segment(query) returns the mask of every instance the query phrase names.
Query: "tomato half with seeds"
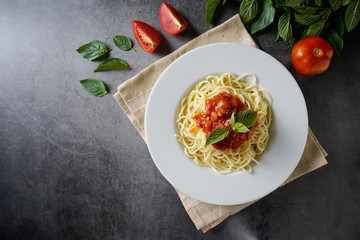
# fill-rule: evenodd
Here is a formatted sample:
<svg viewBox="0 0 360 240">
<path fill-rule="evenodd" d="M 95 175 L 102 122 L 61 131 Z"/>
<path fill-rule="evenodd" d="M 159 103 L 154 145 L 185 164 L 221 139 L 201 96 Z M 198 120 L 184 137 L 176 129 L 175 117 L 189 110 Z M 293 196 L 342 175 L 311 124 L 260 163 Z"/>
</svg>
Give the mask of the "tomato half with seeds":
<svg viewBox="0 0 360 240">
<path fill-rule="evenodd" d="M 151 26 L 143 22 L 134 20 L 133 22 L 132 20 L 132 26 L 134 35 L 137 41 L 143 50 L 147 52 L 153 52 L 161 42 L 161 37 L 158 31 Z"/>
<path fill-rule="evenodd" d="M 292 50 L 291 59 L 292 59 L 292 63 L 297 73 L 304 75 L 311 75 L 318 74 L 322 73 L 327 70 L 330 65 L 333 54 L 333 49 L 331 45 L 325 40 L 318 36 L 310 36 L 303 39 L 296 43 Z"/>
<path fill-rule="evenodd" d="M 160 7 L 159 14 L 160 23 L 165 32 L 171 35 L 175 35 L 180 33 L 187 29 L 189 25 L 188 23 L 182 15 L 173 7 L 169 4 L 165 2 L 163 2 Z"/>
</svg>

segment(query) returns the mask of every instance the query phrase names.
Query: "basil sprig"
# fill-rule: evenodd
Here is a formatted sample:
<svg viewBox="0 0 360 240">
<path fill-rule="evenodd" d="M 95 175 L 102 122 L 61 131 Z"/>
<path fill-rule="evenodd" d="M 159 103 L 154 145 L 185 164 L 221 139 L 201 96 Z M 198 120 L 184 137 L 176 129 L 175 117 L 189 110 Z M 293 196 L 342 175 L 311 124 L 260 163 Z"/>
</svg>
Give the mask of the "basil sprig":
<svg viewBox="0 0 360 240">
<path fill-rule="evenodd" d="M 111 58 L 99 64 L 97 68 L 93 71 L 96 72 L 103 71 L 120 70 L 129 70 L 130 68 L 126 61 L 123 60 L 118 58 Z"/>
<path fill-rule="evenodd" d="M 106 88 L 104 84 L 101 80 L 95 79 L 82 79 L 84 80 L 80 80 L 80 82 L 85 89 L 90 93 L 95 96 L 101 97 L 107 94 L 107 92 Z"/>
<path fill-rule="evenodd" d="M 113 49 L 108 49 L 105 45 L 105 44 L 100 41 L 96 40 L 91 41 L 91 42 L 81 46 L 76 51 L 80 54 L 86 59 L 93 61 L 102 59 L 102 57 L 106 57 L 106 54 Z"/>
<path fill-rule="evenodd" d="M 257 111 L 247 110 L 242 111 L 237 114 L 236 113 L 236 109 L 232 112 L 231 119 L 230 118 L 231 124 L 231 129 L 217 128 L 210 133 L 206 140 L 205 148 L 209 145 L 220 141 L 227 137 L 227 136 L 231 130 L 237 132 L 241 133 L 250 132 L 249 128 L 253 125 L 255 124 L 257 117 Z"/>
<path fill-rule="evenodd" d="M 113 40 L 116 46 L 122 50 L 125 51 L 129 51 L 127 50 L 133 49 L 132 46 L 132 42 L 129 37 L 124 36 L 120 35 L 115 35 L 117 36 L 113 36 Z"/>
<path fill-rule="evenodd" d="M 349 32 L 353 30 L 359 23 L 360 19 L 360 0 L 314 0 L 312 1 L 302 0 L 231 0 L 234 2 L 241 2 L 238 6 L 239 10 L 239 14 L 243 22 L 249 24 L 251 33 L 253 34 L 268 27 L 273 27 L 273 37 L 275 42 L 281 38 L 292 46 L 298 41 L 308 36 L 317 35 L 327 40 L 333 48 L 335 57 L 333 59 L 341 54 L 343 46 L 343 34 L 345 28 Z M 225 2 L 230 1 L 212 0 L 208 0 L 206 7 L 206 21 L 209 26 L 212 22 L 216 11 L 224 6 Z M 235 6 L 236 3 L 233 4 L 227 6 Z"/>
</svg>

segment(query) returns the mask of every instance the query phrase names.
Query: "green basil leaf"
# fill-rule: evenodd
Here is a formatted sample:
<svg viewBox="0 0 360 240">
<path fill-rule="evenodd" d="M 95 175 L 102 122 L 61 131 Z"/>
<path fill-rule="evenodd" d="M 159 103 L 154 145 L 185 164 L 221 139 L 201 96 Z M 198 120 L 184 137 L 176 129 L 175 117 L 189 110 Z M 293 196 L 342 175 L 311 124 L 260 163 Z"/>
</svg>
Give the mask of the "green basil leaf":
<svg viewBox="0 0 360 240">
<path fill-rule="evenodd" d="M 106 95 L 107 93 L 106 87 L 102 81 L 97 79 L 84 79 L 79 81 L 86 90 L 93 95 L 96 96 L 100 97 Z"/>
<path fill-rule="evenodd" d="M 291 14 L 290 12 L 286 12 L 279 18 L 278 27 L 279 35 L 286 41 L 290 41 L 294 39 L 293 34 L 293 30 L 290 21 Z"/>
<path fill-rule="evenodd" d="M 320 10 L 320 14 L 322 18 L 322 19 L 327 20 L 329 17 L 332 11 L 332 10 L 328 8 L 329 9 L 325 9 L 321 11 Z"/>
<path fill-rule="evenodd" d="M 339 14 L 337 28 L 336 26 L 336 30 L 340 37 L 342 38 L 345 30 L 345 27 L 341 14 Z"/>
<path fill-rule="evenodd" d="M 222 5 L 223 6 L 226 4 L 227 0 L 223 0 Z"/>
<path fill-rule="evenodd" d="M 251 33 L 253 34 L 265 28 L 270 25 L 273 21 L 275 16 L 275 9 L 271 0 L 263 0 L 262 3 L 262 10 L 260 15 L 251 25 Z"/>
<path fill-rule="evenodd" d="M 296 21 L 301 24 L 305 25 L 309 25 L 313 24 L 319 20 L 320 19 L 325 19 L 327 20 L 331 12 L 331 10 L 329 9 L 325 9 L 312 14 L 302 14 L 295 12 L 294 15 Z"/>
<path fill-rule="evenodd" d="M 259 8 L 259 0 L 243 0 L 240 5 L 240 8 L 239 13 L 242 20 L 245 23 L 249 22 L 251 20 L 257 16 Z"/>
<path fill-rule="evenodd" d="M 93 71 L 96 72 L 103 71 L 120 70 L 129 70 L 130 68 L 126 61 L 123 60 L 118 58 L 111 58 L 99 64 L 97 68 Z"/>
<path fill-rule="evenodd" d="M 231 125 L 233 126 L 234 125 L 236 121 L 235 122 L 236 109 L 235 109 L 232 114 L 231 117 Z"/>
<path fill-rule="evenodd" d="M 230 131 L 229 129 L 220 128 L 216 128 L 213 132 L 212 131 L 208 137 L 207 136 L 205 147 L 206 147 L 211 144 L 218 142 L 222 140 L 227 136 Z"/>
<path fill-rule="evenodd" d="M 338 10 L 341 6 L 342 5 L 342 1 L 340 0 L 329 0 L 331 6 L 334 11 Z"/>
<path fill-rule="evenodd" d="M 206 6 L 206 19 L 207 25 L 211 25 L 212 23 L 213 17 L 217 8 L 220 4 L 220 0 L 208 0 Z"/>
<path fill-rule="evenodd" d="M 321 15 L 314 15 L 300 14 L 295 12 L 294 15 L 294 17 L 296 21 L 297 22 L 304 25 L 310 25 L 314 23 L 320 19 L 321 17 Z"/>
<path fill-rule="evenodd" d="M 273 31 L 272 34 L 273 32 L 273 38 L 274 42 L 277 42 L 279 39 L 280 38 L 277 26 Z"/>
<path fill-rule="evenodd" d="M 256 121 L 257 117 L 257 112 L 252 110 L 246 110 L 239 112 L 236 117 L 236 122 L 239 122 L 243 124 L 247 127 L 251 127 Z"/>
<path fill-rule="evenodd" d="M 103 56 L 113 49 L 108 49 L 105 45 L 105 44 L 100 41 L 96 40 L 94 40 L 89 43 L 84 45 L 83 45 L 76 50 L 79 54 L 80 54 L 85 58 L 92 61 L 94 60 L 98 60 Z"/>
<path fill-rule="evenodd" d="M 305 2 L 307 0 L 284 0 L 286 1 L 281 1 L 279 4 L 283 6 L 290 7 L 296 7 Z"/>
<path fill-rule="evenodd" d="M 318 12 L 321 17 L 319 20 L 310 25 L 309 26 L 309 27 L 305 29 L 301 35 L 301 38 L 314 35 L 321 35 L 328 26 L 327 21 L 332 11 L 329 9 L 325 9 Z"/>
<path fill-rule="evenodd" d="M 125 36 L 117 35 L 115 36 L 113 36 L 113 40 L 116 46 L 122 50 L 124 51 L 128 51 L 128 50 L 132 49 L 132 41 L 130 40 L 131 39 Z"/>
<path fill-rule="evenodd" d="M 319 6 L 322 6 L 322 0 L 314 0 L 315 4 Z"/>
<path fill-rule="evenodd" d="M 233 131 L 241 133 L 249 132 L 250 130 L 243 124 L 239 122 L 236 122 L 232 128 Z"/>
<path fill-rule="evenodd" d="M 347 6 L 345 14 L 345 24 L 348 31 L 349 32 L 355 28 L 359 22 L 360 18 L 360 0 L 356 0 L 354 1 L 353 1 Z"/>
<path fill-rule="evenodd" d="M 333 47 L 334 55 L 334 57 L 336 57 L 340 56 L 341 53 L 343 48 L 343 40 L 336 31 L 331 31 L 325 38 L 329 44 Z"/>
<path fill-rule="evenodd" d="M 279 5 L 283 5 L 286 4 L 286 0 L 274 0 L 275 6 Z"/>
<path fill-rule="evenodd" d="M 351 1 L 352 0 L 342 0 L 342 6 L 344 6 L 348 5 Z"/>
<path fill-rule="evenodd" d="M 316 7 L 302 6 L 298 6 L 294 7 L 295 12 L 302 14 L 312 15 L 317 13 L 319 10 L 320 9 Z"/>
<path fill-rule="evenodd" d="M 300 38 L 304 38 L 309 36 L 318 35 L 316 36 L 320 35 L 324 28 L 326 21 L 327 20 L 321 20 L 311 25 L 303 31 Z"/>
</svg>

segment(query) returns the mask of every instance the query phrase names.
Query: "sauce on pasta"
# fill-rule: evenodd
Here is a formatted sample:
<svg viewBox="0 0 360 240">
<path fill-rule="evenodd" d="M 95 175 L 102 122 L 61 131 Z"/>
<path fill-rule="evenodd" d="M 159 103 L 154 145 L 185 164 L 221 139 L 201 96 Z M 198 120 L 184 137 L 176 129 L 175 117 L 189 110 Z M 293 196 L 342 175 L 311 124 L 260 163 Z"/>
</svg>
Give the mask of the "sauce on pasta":
<svg viewBox="0 0 360 240">
<path fill-rule="evenodd" d="M 246 108 L 245 105 L 241 102 L 238 96 L 230 94 L 231 93 L 222 92 L 209 99 L 206 100 L 205 111 L 198 114 L 193 117 L 197 125 L 206 135 L 207 138 L 211 132 L 217 128 L 222 127 L 220 128 L 231 129 L 231 125 L 230 121 L 232 113 L 236 108 L 236 113 L 247 109 Z M 231 131 L 226 138 L 219 142 L 212 144 L 215 149 L 226 151 L 227 150 L 235 150 L 239 148 L 244 142 L 250 139 L 254 131 L 256 124 L 251 127 L 249 132 L 245 133 L 240 133 Z"/>
</svg>

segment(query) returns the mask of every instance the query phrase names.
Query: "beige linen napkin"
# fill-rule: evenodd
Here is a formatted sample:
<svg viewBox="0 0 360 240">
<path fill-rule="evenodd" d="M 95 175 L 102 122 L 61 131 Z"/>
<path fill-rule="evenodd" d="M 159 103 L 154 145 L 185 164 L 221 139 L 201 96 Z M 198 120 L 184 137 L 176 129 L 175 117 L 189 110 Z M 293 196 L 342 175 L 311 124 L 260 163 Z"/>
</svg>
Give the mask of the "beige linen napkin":
<svg viewBox="0 0 360 240">
<path fill-rule="evenodd" d="M 118 90 L 114 97 L 145 141 L 144 120 L 145 110 L 148 98 L 154 84 L 164 69 L 177 58 L 188 51 L 203 45 L 220 42 L 237 42 L 255 47 L 258 46 L 247 32 L 238 15 L 236 15 L 226 22 L 219 26 L 214 28 L 199 36 L 172 53 L 154 63 L 129 80 L 118 86 Z M 177 190 L 177 192 L 183 204 L 185 209 L 198 229 L 202 229 L 205 232 L 217 225 L 229 216 L 238 212 L 255 202 L 232 206 L 223 206 L 207 204 L 189 197 Z M 309 128 L 308 138 L 304 152 L 298 165 L 292 174 L 283 184 L 283 185 L 307 173 L 327 164 L 325 157 L 327 155 Z"/>
</svg>

